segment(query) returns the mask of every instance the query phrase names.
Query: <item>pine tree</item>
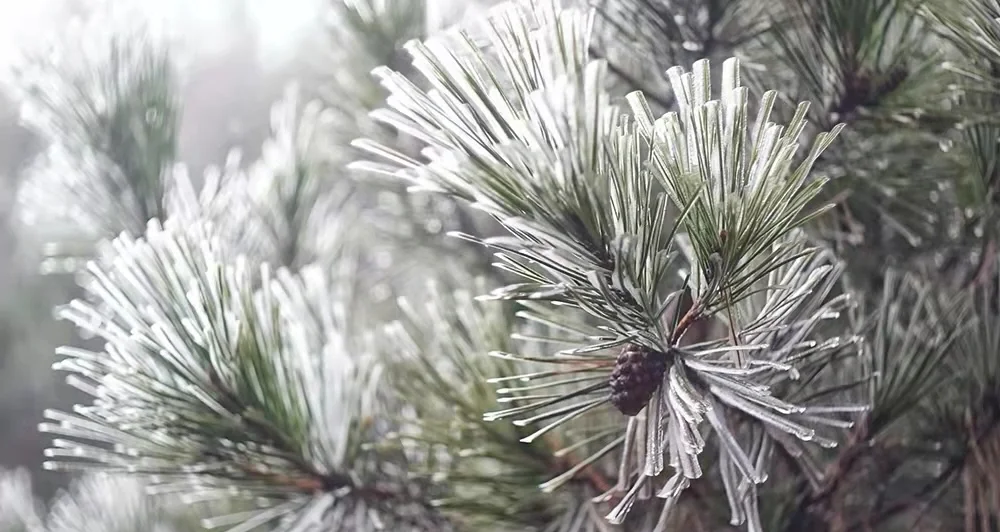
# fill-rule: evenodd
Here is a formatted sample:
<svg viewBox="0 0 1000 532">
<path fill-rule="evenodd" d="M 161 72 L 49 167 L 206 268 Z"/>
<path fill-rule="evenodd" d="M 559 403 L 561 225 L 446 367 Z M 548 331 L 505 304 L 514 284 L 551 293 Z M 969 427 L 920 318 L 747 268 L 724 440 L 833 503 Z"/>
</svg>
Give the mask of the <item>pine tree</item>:
<svg viewBox="0 0 1000 532">
<path fill-rule="evenodd" d="M 272 134 L 259 161 L 244 165 L 235 154 L 199 186 L 175 165 L 176 124 L 183 107 L 171 94 L 170 57 L 138 36 L 123 37 L 83 70 L 101 83 L 84 83 L 76 71 L 52 70 L 73 92 L 48 83 L 40 94 L 48 117 L 37 127 L 52 144 L 42 174 L 72 180 L 71 197 L 53 200 L 50 180 L 24 196 L 25 207 L 67 205 L 88 237 L 86 267 L 77 271 L 83 296 L 60 308 L 59 315 L 99 342 L 61 348 L 56 369 L 93 400 L 68 412 L 47 411 L 40 429 L 53 436 L 47 467 L 88 475 L 44 512 L 30 495 L 24 473 L 7 474 L 0 484 L 0 523 L 15 530 L 195 530 L 276 530 L 570 532 L 706 530 L 788 531 L 995 530 L 1000 520 L 1000 355 L 995 180 L 1000 154 L 1000 4 L 995 0 L 629 0 L 592 3 L 549 0 L 508 1 L 444 28 L 431 27 L 424 1 L 334 0 L 330 10 L 334 76 L 314 87 L 291 89 L 272 113 Z"/>
</svg>

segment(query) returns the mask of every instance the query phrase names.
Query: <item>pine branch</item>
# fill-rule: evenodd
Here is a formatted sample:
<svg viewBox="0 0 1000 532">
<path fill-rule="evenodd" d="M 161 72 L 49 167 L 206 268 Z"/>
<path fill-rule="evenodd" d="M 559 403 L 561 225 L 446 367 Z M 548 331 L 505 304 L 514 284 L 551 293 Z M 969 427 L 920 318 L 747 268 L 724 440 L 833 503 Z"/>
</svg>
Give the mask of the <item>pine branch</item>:
<svg viewBox="0 0 1000 532">
<path fill-rule="evenodd" d="M 507 359 L 483 356 L 488 351 L 509 351 L 515 345 L 531 345 L 511 338 L 515 330 L 527 335 L 528 330 L 516 325 L 510 304 L 476 302 L 468 288 L 451 291 L 432 284 L 423 304 L 401 299 L 402 320 L 390 326 L 384 338 L 387 359 L 392 361 L 393 387 L 414 410 L 412 428 L 404 432 L 414 445 L 436 448 L 450 454 L 446 460 L 438 460 L 438 467 L 422 473 L 449 483 L 448 494 L 435 504 L 456 516 L 468 529 L 491 529 L 504 526 L 548 528 L 576 522 L 576 528 L 558 528 L 567 532 L 598 531 L 602 522 L 579 514 L 590 505 L 579 503 L 613 488 L 606 474 L 614 465 L 605 460 L 578 468 L 600 446 L 587 445 L 588 435 L 604 428 L 582 425 L 540 434 L 530 428 L 490 423 L 481 414 L 495 404 L 542 391 L 520 391 L 517 366 Z M 539 493 L 538 486 L 548 477 L 575 468 L 579 470 L 568 495 Z M 447 283 L 484 289 L 484 280 L 448 279 Z M 508 388 L 494 389 L 487 381 L 501 383 Z"/>
<path fill-rule="evenodd" d="M 1000 11 L 1000 5 L 993 0 L 985 2 L 960 1 L 951 3 L 931 2 L 920 6 L 920 13 L 934 24 L 932 28 L 957 50 L 956 57 L 947 66 L 948 70 L 956 75 L 956 98 L 959 103 L 958 111 L 962 113 L 961 134 L 955 146 L 968 162 L 967 175 L 957 180 L 961 208 L 972 210 L 971 214 L 960 235 L 979 244 L 979 260 L 972 270 L 967 273 L 962 283 L 965 287 L 985 281 L 991 277 L 997 237 L 992 229 L 996 213 L 998 163 L 1000 152 L 995 141 L 998 134 L 996 119 L 1000 114 L 1000 96 L 997 91 L 1000 86 L 1000 23 L 996 20 Z"/>
<path fill-rule="evenodd" d="M 880 304 L 870 320 L 874 325 L 871 335 L 872 340 L 864 356 L 870 365 L 866 370 L 876 377 L 869 382 L 872 408 L 869 432 L 871 437 L 887 429 L 904 416 L 935 388 L 946 376 L 937 371 L 941 363 L 950 352 L 953 345 L 973 322 L 966 319 L 968 310 L 958 298 L 943 303 L 936 301 L 933 287 L 891 271 L 887 273 Z"/>
<path fill-rule="evenodd" d="M 282 99 L 271 109 L 271 135 L 264 144 L 261 157 L 247 168 L 234 171 L 223 179 L 214 179 L 207 188 L 214 191 L 214 200 L 227 208 L 216 208 L 212 219 L 217 231 L 231 239 L 233 248 L 254 257 L 255 261 L 286 267 L 294 270 L 313 263 L 333 264 L 344 258 L 364 235 L 345 230 L 358 215 L 352 211 L 350 183 L 336 176 L 343 154 L 329 137 L 332 118 L 330 110 L 323 108 L 319 101 L 303 101 L 302 91 L 295 85 L 289 85 Z M 248 211 L 242 216 L 234 216 L 234 211 Z"/>
<path fill-rule="evenodd" d="M 120 237 L 89 271 L 92 277 L 85 287 L 96 303 L 73 302 L 60 315 L 108 342 L 102 354 L 68 347 L 59 351 L 65 358 L 56 368 L 72 373 L 69 382 L 95 397 L 94 403 L 71 414 L 49 411 L 41 430 L 67 438 L 54 440 L 47 467 L 61 469 L 102 469 L 146 476 L 156 484 L 185 486 L 203 500 L 227 499 L 235 493 L 263 497 L 268 504 L 251 512 L 206 519 L 207 527 L 272 523 L 287 531 L 309 520 L 328 526 L 371 530 L 393 522 L 402 530 L 444 530 L 448 525 L 428 506 L 427 489 L 406 480 L 407 463 L 420 457 L 382 450 L 377 443 L 393 431 L 380 412 L 379 365 L 369 361 L 340 326 L 346 321 L 333 284 L 315 268 L 296 276 L 282 270 L 273 278 L 263 266 L 258 286 L 245 263 L 229 259 L 203 226 L 170 222 L 165 230 L 153 223 L 143 240 Z"/>
<path fill-rule="evenodd" d="M 995 0 L 961 0 L 954 2 L 948 2 L 941 0 L 934 0 L 919 5 L 920 13 L 935 23 L 934 29 L 963 52 L 962 58 L 963 62 L 982 63 L 1000 63 L 1000 23 L 996 20 L 1000 12 L 1000 3 Z"/>
<path fill-rule="evenodd" d="M 961 295 L 969 309 L 968 324 L 963 330 L 940 371 L 947 376 L 947 380 L 936 390 L 935 401 L 922 405 L 916 434 L 923 440 L 938 442 L 943 470 L 950 471 L 949 476 L 937 475 L 927 480 L 927 490 L 932 490 L 936 481 L 961 478 L 995 485 L 995 480 L 990 479 L 989 457 L 983 456 L 982 449 L 996 439 L 1000 410 L 996 389 L 1000 378 L 1000 364 L 995 356 L 1000 343 L 996 297 L 997 275 L 994 271 L 989 282 L 972 287 Z M 984 503 L 978 499 L 977 489 L 963 490 L 965 520 L 975 520 Z M 906 500 L 892 503 L 885 511 L 891 517 L 904 510 Z M 993 503 L 986 502 L 987 508 Z"/>
<path fill-rule="evenodd" d="M 251 508 L 215 508 L 203 525 L 237 531 L 326 529 L 423 531 L 537 529 L 549 532 L 666 531 L 696 510 L 702 525 L 860 530 L 941 512 L 941 496 L 965 497 L 965 522 L 982 521 L 991 458 L 981 443 L 997 422 L 995 199 L 997 149 L 996 1 L 784 0 L 772 6 L 752 0 L 628 1 L 607 6 L 603 17 L 551 1 L 508 3 L 490 12 L 482 32 L 461 26 L 426 39 L 425 1 L 337 0 L 331 8 L 336 74 L 328 85 L 327 109 L 290 98 L 274 111 L 274 135 L 262 160 L 245 170 L 234 156 L 197 191 L 182 172 L 159 172 L 162 205 L 136 216 L 141 226 L 107 246 L 85 276 L 88 301 L 66 305 L 61 315 L 107 343 L 99 352 L 63 347 L 58 368 L 95 400 L 68 413 L 48 412 L 44 430 L 55 434 L 49 468 L 128 473 L 162 496 L 188 491 L 185 501 L 255 500 Z M 776 91 L 752 101 L 738 61 L 730 58 L 714 76 L 708 57 L 736 55 L 765 63 L 753 85 L 786 85 L 800 103 L 781 124 Z M 649 82 L 618 61 L 620 48 L 667 51 L 636 56 L 694 65 Z M 391 311 L 402 319 L 376 334 L 361 335 L 360 318 L 392 291 L 408 294 Z M 322 180 L 359 153 L 374 159 L 351 166 L 383 180 L 360 180 L 331 192 Z M 484 250 L 467 256 L 435 242 L 445 232 Z M 637 42 L 594 43 L 597 21 Z M 619 98 L 614 79 L 655 89 Z M 374 287 L 363 309 L 345 289 Z M 495 282 L 472 281 L 467 273 L 491 266 Z M 369 248 L 363 226 L 392 237 Z M 927 280 L 885 268 L 890 257 Z M 853 126 L 832 150 L 843 119 Z M 970 482 L 961 493 L 947 489 L 960 477 Z M 422 291 L 429 277 L 442 279 L 445 286 Z M 344 218 L 347 206 L 367 217 Z M 673 112 L 653 114 L 649 101 Z M 830 217 L 829 197 L 843 209 Z M 286 266 L 274 274 L 261 261 Z"/>
<path fill-rule="evenodd" d="M 74 481 L 68 489 L 57 494 L 47 512 L 34 498 L 28 473 L 24 469 L 12 472 L 0 472 L 0 524 L 6 532 L 76 532 L 89 531 L 112 532 L 194 532 L 198 530 L 187 512 L 146 496 L 144 483 L 133 478 L 92 473 Z"/>
<path fill-rule="evenodd" d="M 337 133 L 343 134 L 337 140 L 338 144 L 346 144 L 358 136 L 384 133 L 366 115 L 381 105 L 384 93 L 373 78 L 367 75 L 373 68 L 383 65 L 398 67 L 402 62 L 402 46 L 412 39 L 424 37 L 428 31 L 426 24 L 427 4 L 425 0 L 394 2 L 383 0 L 330 0 L 325 17 L 326 35 L 330 41 L 325 46 L 329 54 L 323 54 L 323 64 L 318 67 L 326 74 L 321 89 L 323 100 L 335 115 L 336 125 L 343 127 Z"/>
<path fill-rule="evenodd" d="M 70 490 L 57 496 L 49 511 L 46 530 L 50 532 L 75 532 L 86 530 L 117 532 L 163 531 L 168 532 L 194 532 L 195 528 L 192 523 L 187 522 L 179 508 L 167 508 L 162 502 L 147 497 L 144 483 L 133 478 L 95 474 L 90 474 L 74 482 Z"/>
<path fill-rule="evenodd" d="M 600 39 L 601 53 L 596 55 L 608 57 L 609 69 L 624 80 L 629 90 L 640 90 L 663 111 L 672 110 L 671 96 L 662 94 L 666 88 L 660 73 L 674 65 L 691 63 L 702 58 L 712 59 L 729 57 L 738 49 L 743 49 L 767 30 L 763 3 L 743 0 L 628 0 L 610 1 L 589 1 L 597 9 L 599 26 L 596 32 Z M 651 72 L 655 73 L 651 80 L 647 75 Z M 654 64 L 653 69 L 648 65 L 651 60 Z"/>
<path fill-rule="evenodd" d="M 320 97 L 329 116 L 324 130 L 335 153 L 334 179 L 350 178 L 351 204 L 357 212 L 350 223 L 372 229 L 368 238 L 360 237 L 365 283 L 391 303 L 392 295 L 411 294 L 423 288 L 421 282 L 411 283 L 407 278 L 421 279 L 436 272 L 416 276 L 431 263 L 436 268 L 445 265 L 461 273 L 468 269 L 483 275 L 492 273 L 488 255 L 464 243 L 443 238 L 450 231 L 474 232 L 484 225 L 484 220 L 455 202 L 443 197 L 409 195 L 398 180 L 379 179 L 381 168 L 376 166 L 368 172 L 355 172 L 346 167 L 362 153 L 350 143 L 360 137 L 376 140 L 410 156 L 414 155 L 417 147 L 399 131 L 378 121 L 375 116 L 385 102 L 386 92 L 371 73 L 379 67 L 406 68 L 404 43 L 425 36 L 436 28 L 429 27 L 429 4 L 423 0 L 401 2 L 381 0 L 332 0 L 326 18 L 327 54 L 322 54 Z"/>
<path fill-rule="evenodd" d="M 0 528 L 12 532 L 44 532 L 43 510 L 35 499 L 32 489 L 31 480 L 28 471 L 20 469 L 13 471 L 6 471 L 0 470 Z"/>
<path fill-rule="evenodd" d="M 675 344 L 689 323 L 744 301 L 768 275 L 812 256 L 794 230 L 817 214 L 800 212 L 822 187 L 823 180 L 805 180 L 812 164 L 837 133 L 820 136 L 808 157 L 795 168 L 791 162 L 808 107 L 803 105 L 786 131 L 768 121 L 775 94 L 767 94 L 757 126 L 751 133 L 735 60 L 726 63 L 721 101 L 712 101 L 707 62 L 697 62 L 693 75 L 674 68 L 669 73 L 680 109 L 654 121 L 640 94 L 632 97 L 635 119 L 620 117 L 605 93 L 604 63 L 588 59 L 588 14 L 546 3 L 521 10 L 513 4 L 496 11 L 487 30 L 488 50 L 478 49 L 466 33 L 409 45 L 416 66 L 437 90 L 432 97 L 394 71 L 378 72 L 391 95 L 383 120 L 427 142 L 426 162 L 362 142 L 358 145 L 396 164 L 396 174 L 421 188 L 468 201 L 500 220 L 512 236 L 480 240 L 500 252 L 501 267 L 527 280 L 492 292 L 490 298 L 519 301 L 527 308 L 522 317 L 554 328 L 538 340 L 572 346 L 545 357 L 503 352 L 494 355 L 521 362 L 555 364 L 555 370 L 519 377 L 542 382 L 531 389 L 551 388 L 555 393 L 523 398 L 522 405 L 486 413 L 489 420 L 515 418 L 515 425 L 545 421 L 532 440 L 575 419 L 603 415 L 608 402 L 630 417 L 624 431 L 607 433 L 607 445 L 575 468 L 542 485 L 546 491 L 559 488 L 591 462 L 620 447 L 622 468 L 614 491 L 604 495 L 617 501 L 607 519 L 622 524 L 634 503 L 652 491 L 646 481 L 664 471 L 667 457 L 677 470 L 658 492 L 666 516 L 690 481 L 703 475 L 697 459 L 705 445 L 699 426 L 707 420 L 720 440 L 723 473 L 735 523 L 758 521 L 754 485 L 763 481 L 771 439 L 753 441 L 750 457 L 723 420 L 729 408 L 777 430 L 827 445 L 835 444 L 793 418 L 806 410 L 766 393 L 753 382 L 782 382 L 793 369 L 783 358 L 795 360 L 842 347 L 837 340 L 796 355 L 802 344 L 779 349 L 766 343 L 713 341 L 682 349 Z M 792 327 L 805 336 L 830 311 L 807 307 L 817 314 L 786 314 L 829 270 L 808 271 L 803 267 L 788 275 L 786 292 L 774 284 L 767 312 L 740 328 L 741 337 L 762 337 L 769 319 L 802 319 Z M 696 302 L 679 328 L 662 314 L 683 292 L 666 280 L 674 237 L 682 229 L 693 271 L 690 287 Z M 667 194 L 657 197 L 644 171 L 649 163 Z M 679 214 L 680 226 L 667 225 L 667 198 Z M 764 161 L 779 172 L 764 175 Z M 607 351 L 625 345 L 618 357 Z"/>
<path fill-rule="evenodd" d="M 791 18 L 783 25 L 774 24 L 773 38 L 780 51 L 776 58 L 785 63 L 796 76 L 800 85 L 797 96 L 816 102 L 817 119 L 824 128 L 845 119 L 861 107 L 882 107 L 884 111 L 894 112 L 890 95 L 915 90 L 915 85 L 927 81 L 929 63 L 921 62 L 920 21 L 904 0 L 842 1 L 828 0 L 812 3 L 788 0 L 775 7 Z"/>
<path fill-rule="evenodd" d="M 91 254 L 94 241 L 115 236 L 122 231 L 142 232 L 148 220 L 165 218 L 171 168 L 175 160 L 179 111 L 174 68 L 162 44 L 145 36 L 143 28 L 125 28 L 97 15 L 77 35 L 69 36 L 50 53 L 31 60 L 19 73 L 18 84 L 24 98 L 22 117 L 50 146 L 28 172 L 19 200 L 22 219 L 30 226 L 35 225 L 56 248 L 53 258 L 69 257 L 68 268 L 75 268 L 74 256 Z"/>
<path fill-rule="evenodd" d="M 809 469 L 800 471 L 800 492 L 786 525 L 785 530 L 795 530 L 806 525 L 810 516 L 830 524 L 837 516 L 836 506 L 844 495 L 857 481 L 859 470 L 865 460 L 878 460 L 879 445 L 894 434 L 912 411 L 919 412 L 924 398 L 931 396 L 948 375 L 939 368 L 970 325 L 967 310 L 959 297 L 941 303 L 935 300 L 936 294 L 910 277 L 901 276 L 890 270 L 887 275 L 878 309 L 862 319 L 871 328 L 863 332 L 867 340 L 863 345 L 863 369 L 871 377 L 863 379 L 869 387 L 867 404 L 872 408 L 855 425 L 845 445 L 819 475 Z M 809 484 L 813 484 L 811 492 L 803 493 Z"/>
<path fill-rule="evenodd" d="M 971 457 L 971 453 L 964 453 L 950 459 L 935 477 L 927 481 L 915 495 L 905 500 L 899 501 L 879 510 L 875 516 L 869 517 L 860 522 L 852 524 L 847 530 L 851 532 L 869 530 L 914 509 L 918 506 L 925 506 L 930 498 L 945 491 L 963 468 L 967 467 Z M 1000 417 L 996 417 L 979 428 L 969 441 L 969 445 L 975 445 L 996 434 L 1000 423 Z"/>
<path fill-rule="evenodd" d="M 766 37 L 765 44 L 774 50 L 772 61 L 779 72 L 787 72 L 791 93 L 814 103 L 813 118 L 822 126 L 845 120 L 850 126 L 836 149 L 830 150 L 819 167 L 838 179 L 833 180 L 828 192 L 845 200 L 820 230 L 825 239 L 837 242 L 842 256 L 859 275 L 873 276 L 889 259 L 918 267 L 929 261 L 937 247 L 952 240 L 952 226 L 963 222 L 955 195 L 943 176 L 955 175 L 961 160 L 948 150 L 950 130 L 962 116 L 951 103 L 954 94 L 951 76 L 942 70 L 948 47 L 917 12 L 915 3 L 901 0 L 805 2 L 790 0 L 776 4 L 775 16 L 788 18 L 785 24 L 773 24 L 774 31 Z"/>
</svg>

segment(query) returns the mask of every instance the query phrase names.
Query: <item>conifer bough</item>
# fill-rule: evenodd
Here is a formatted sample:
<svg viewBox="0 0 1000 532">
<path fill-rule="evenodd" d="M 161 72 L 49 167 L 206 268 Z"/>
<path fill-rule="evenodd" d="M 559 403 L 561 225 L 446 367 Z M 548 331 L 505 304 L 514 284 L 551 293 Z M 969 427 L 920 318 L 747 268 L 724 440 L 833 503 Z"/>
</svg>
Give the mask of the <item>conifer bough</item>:
<svg viewBox="0 0 1000 532">
<path fill-rule="evenodd" d="M 317 526 L 335 530 L 447 530 L 420 484 L 406 479 L 410 456 L 399 450 L 381 450 L 378 445 L 389 430 L 380 409 L 378 386 L 383 368 L 360 346 L 352 345 L 341 331 L 344 315 L 335 287 L 320 268 L 307 268 L 295 274 L 262 266 L 257 283 L 244 258 L 229 256 L 205 224 L 181 219 L 152 223 L 143 238 L 119 237 L 88 267 L 88 301 L 76 300 L 59 311 L 61 316 L 106 341 L 102 352 L 65 347 L 56 369 L 70 372 L 69 383 L 94 397 L 93 403 L 69 413 L 48 410 L 41 431 L 59 436 L 46 452 L 48 469 L 97 470 L 144 475 L 156 480 L 150 491 L 159 494 L 182 494 L 190 502 L 224 500 L 251 495 L 257 504 L 247 511 L 207 518 L 204 526 L 239 532 L 270 524 L 291 532 Z"/>
<path fill-rule="evenodd" d="M 326 109 L 285 100 L 262 162 L 246 173 L 234 159 L 199 192 L 171 167 L 176 126 L 171 70 L 156 48 L 110 49 L 104 69 L 85 67 L 66 91 L 40 91 L 53 166 L 40 166 L 24 198 L 73 214 L 51 196 L 52 183 L 82 194 L 72 226 L 100 236 L 131 230 L 100 252 L 83 276 L 87 298 L 64 307 L 60 314 L 106 343 L 98 349 L 60 348 L 58 368 L 94 400 L 69 412 L 46 411 L 50 468 L 120 473 L 122 477 L 91 476 L 41 519 L 21 475 L 0 477 L 0 529 L 149 531 L 172 520 L 138 488 L 198 503 L 222 501 L 201 524 L 234 532 L 375 531 L 665 532 L 692 518 L 718 530 L 715 500 L 725 499 L 730 523 L 755 530 L 918 528 L 902 516 L 942 496 L 936 529 L 955 523 L 949 480 L 961 477 L 966 530 L 988 529 L 996 514 L 998 347 L 995 210 L 1000 29 L 998 0 L 799 0 L 777 3 L 786 20 L 767 20 L 775 4 L 754 0 L 676 2 L 617 0 L 604 19 L 638 40 L 643 50 L 666 50 L 665 63 L 691 53 L 772 58 L 759 74 L 820 105 L 776 111 L 776 92 L 751 102 L 736 60 L 723 61 L 716 90 L 707 60 L 667 70 L 662 84 L 672 95 L 615 94 L 606 71 L 628 79 L 630 69 L 593 59 L 591 37 L 594 14 L 548 1 L 509 3 L 490 13 L 483 31 L 454 31 L 407 44 L 415 69 L 398 65 L 397 43 L 425 33 L 425 1 L 347 0 L 334 3 L 337 70 Z M 348 268 L 353 247 L 327 241 L 330 210 L 343 220 L 341 197 L 316 180 L 354 151 L 338 143 L 348 136 L 377 159 L 355 165 L 436 195 L 428 204 L 470 203 L 500 222 L 502 237 L 463 221 L 460 236 L 495 251 L 495 276 L 474 286 L 462 260 L 403 270 L 411 277 L 433 277 L 447 285 L 415 304 L 399 299 L 400 321 L 373 335 L 357 325 L 374 305 L 345 297 L 313 260 Z M 827 215 L 837 236 L 858 227 L 894 241 L 931 244 L 934 256 L 913 262 L 931 282 L 859 264 L 838 243 L 837 255 L 815 240 L 826 180 L 811 173 L 814 163 L 839 177 L 836 197 L 862 197 L 866 212 Z M 414 246 L 426 209 L 383 211 L 375 217 Z M 355 118 L 383 99 L 359 75 L 384 62 L 374 78 L 390 91 L 373 124 Z M 818 133 L 842 118 L 856 127 L 817 163 L 841 127 Z M 980 298 L 942 294 L 958 279 Z M 647 62 L 630 37 L 611 42 Z M 297 272 L 263 266 L 267 254 Z M 646 97 L 672 111 L 654 117 Z M 347 284 L 364 284 L 366 276 L 350 271 Z M 845 241 L 874 252 L 867 237 Z M 828 461 L 824 448 L 846 442 Z M 952 55 L 941 76 L 940 53 Z M 122 189 L 133 207 L 120 209 Z"/>
<path fill-rule="evenodd" d="M 699 458 L 706 447 L 705 424 L 718 440 L 718 461 L 734 523 L 761 530 L 755 486 L 765 481 L 774 446 L 797 447 L 796 441 L 834 446 L 836 434 L 823 436 L 821 428 L 851 426 L 831 416 L 858 412 L 861 407 L 793 404 L 776 394 L 805 369 L 852 347 L 855 337 L 817 338 L 817 323 L 837 317 L 847 298 L 824 299 L 840 271 L 826 254 L 808 246 L 800 227 L 825 210 L 810 207 L 826 180 L 808 175 L 813 164 L 842 128 L 818 134 L 803 160 L 795 162 L 809 106 L 801 103 L 787 126 L 770 121 L 777 93 L 765 92 L 751 123 L 747 89 L 740 84 L 738 60 L 723 63 L 721 96 L 713 100 L 708 61 L 698 61 L 690 74 L 677 66 L 667 72 L 678 110 L 654 118 L 640 92 L 628 96 L 633 116 L 622 114 L 606 91 L 605 62 L 588 57 L 592 13 L 545 2 L 507 4 L 493 11 L 479 41 L 462 31 L 407 45 L 427 90 L 386 68 L 376 71 L 391 96 L 375 117 L 427 144 L 420 160 L 366 141 L 357 144 L 388 163 L 362 163 L 358 167 L 399 176 L 420 189 L 464 199 L 498 219 L 510 236 L 486 238 L 459 234 L 496 250 L 497 266 L 524 280 L 493 291 L 488 298 L 518 301 L 525 307 L 520 317 L 550 326 L 549 345 L 570 345 L 541 356 L 496 352 L 495 356 L 553 367 L 550 371 L 524 373 L 519 378 L 533 384 L 508 391 L 515 406 L 485 414 L 488 420 L 512 418 L 516 425 L 542 425 L 523 441 L 532 442 L 565 425 L 584 428 L 606 422 L 609 405 L 632 417 L 615 421 L 620 429 L 595 438 L 598 448 L 540 487 L 554 491 L 616 449 L 621 453 L 617 482 L 597 500 L 617 502 L 606 518 L 623 524 L 634 504 L 654 492 L 663 502 L 659 531 L 683 489 L 703 474 Z M 688 326 L 713 315 L 728 323 L 728 337 L 679 347 Z M 668 313 L 687 294 L 695 301 L 684 313 Z M 737 429 L 735 419 L 750 420 L 752 429 Z M 649 353 L 672 353 L 668 363 Z M 678 264 L 679 247 L 691 270 Z M 623 360 L 612 352 L 624 345 Z"/>
</svg>

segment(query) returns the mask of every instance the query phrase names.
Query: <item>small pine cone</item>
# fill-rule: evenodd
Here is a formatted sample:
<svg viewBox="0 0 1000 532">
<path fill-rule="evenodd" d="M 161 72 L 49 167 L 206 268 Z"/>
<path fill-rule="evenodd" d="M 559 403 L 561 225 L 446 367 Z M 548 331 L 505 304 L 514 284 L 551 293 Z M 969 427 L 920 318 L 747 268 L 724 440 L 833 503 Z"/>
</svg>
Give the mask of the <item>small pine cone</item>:
<svg viewBox="0 0 1000 532">
<path fill-rule="evenodd" d="M 897 66 L 884 75 L 881 81 L 876 88 L 876 92 L 875 99 L 885 96 L 899 88 L 907 79 L 910 73 L 904 66 Z"/>
<path fill-rule="evenodd" d="M 611 390 L 610 401 L 619 411 L 628 416 L 635 416 L 641 411 L 661 384 L 667 368 L 668 357 L 665 353 L 635 344 L 627 344 L 618 357 L 616 363 L 609 380 Z"/>
</svg>

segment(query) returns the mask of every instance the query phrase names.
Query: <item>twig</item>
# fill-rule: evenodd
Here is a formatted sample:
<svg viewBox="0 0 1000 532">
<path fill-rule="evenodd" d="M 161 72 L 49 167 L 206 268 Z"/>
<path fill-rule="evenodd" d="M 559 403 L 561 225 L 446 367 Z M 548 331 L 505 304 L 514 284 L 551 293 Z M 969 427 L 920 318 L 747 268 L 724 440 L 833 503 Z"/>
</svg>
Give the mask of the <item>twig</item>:
<svg viewBox="0 0 1000 532">
<path fill-rule="evenodd" d="M 874 527 L 905 512 L 915 505 L 924 502 L 925 497 L 943 493 L 953 476 L 966 466 L 970 458 L 970 453 L 966 452 L 954 457 L 947 464 L 945 468 L 912 497 L 889 506 L 868 519 L 863 523 L 856 523 L 849 528 L 848 532 L 863 530 L 865 524 Z M 996 431 L 1000 422 L 1000 416 L 994 414 L 984 427 L 980 428 L 969 443 L 977 445 Z"/>
<path fill-rule="evenodd" d="M 671 335 L 669 345 L 676 345 L 681 339 L 686 331 L 695 323 L 703 317 L 701 310 L 701 305 L 696 301 L 682 317 L 678 322 Z"/>
<path fill-rule="evenodd" d="M 415 496 L 405 491 L 398 491 L 389 490 L 372 485 L 358 485 L 347 475 L 338 473 L 322 474 L 315 471 L 304 472 L 304 477 L 295 477 L 263 471 L 258 466 L 251 464 L 239 464 L 240 469 L 250 476 L 273 486 L 283 486 L 305 494 L 328 493 L 347 488 L 360 499 L 373 506 L 378 505 L 393 515 L 394 519 L 413 525 L 422 525 L 420 519 L 411 515 L 404 515 L 393 510 L 400 502 L 414 504 L 426 511 L 426 517 L 437 524 L 449 522 L 430 501 Z"/>
<path fill-rule="evenodd" d="M 996 259 L 996 242 L 992 239 L 988 239 L 983 244 L 978 265 L 974 273 L 966 283 L 966 287 L 980 286 L 986 283 L 992 272 Z"/>
<path fill-rule="evenodd" d="M 800 526 L 800 520 L 808 514 L 813 513 L 815 508 L 822 504 L 826 504 L 835 494 L 852 469 L 854 465 L 869 447 L 867 443 L 869 436 L 870 424 L 867 416 L 861 420 L 850 434 L 845 448 L 827 468 L 823 476 L 821 487 L 808 494 L 799 497 L 797 505 L 786 530 L 797 530 Z"/>
<path fill-rule="evenodd" d="M 824 487 L 812 497 L 814 502 L 818 502 L 831 496 L 845 479 L 853 466 L 869 447 L 867 443 L 870 427 L 869 419 L 865 417 L 858 424 L 854 431 L 849 435 L 847 447 L 828 468 L 824 476 Z"/>
</svg>

